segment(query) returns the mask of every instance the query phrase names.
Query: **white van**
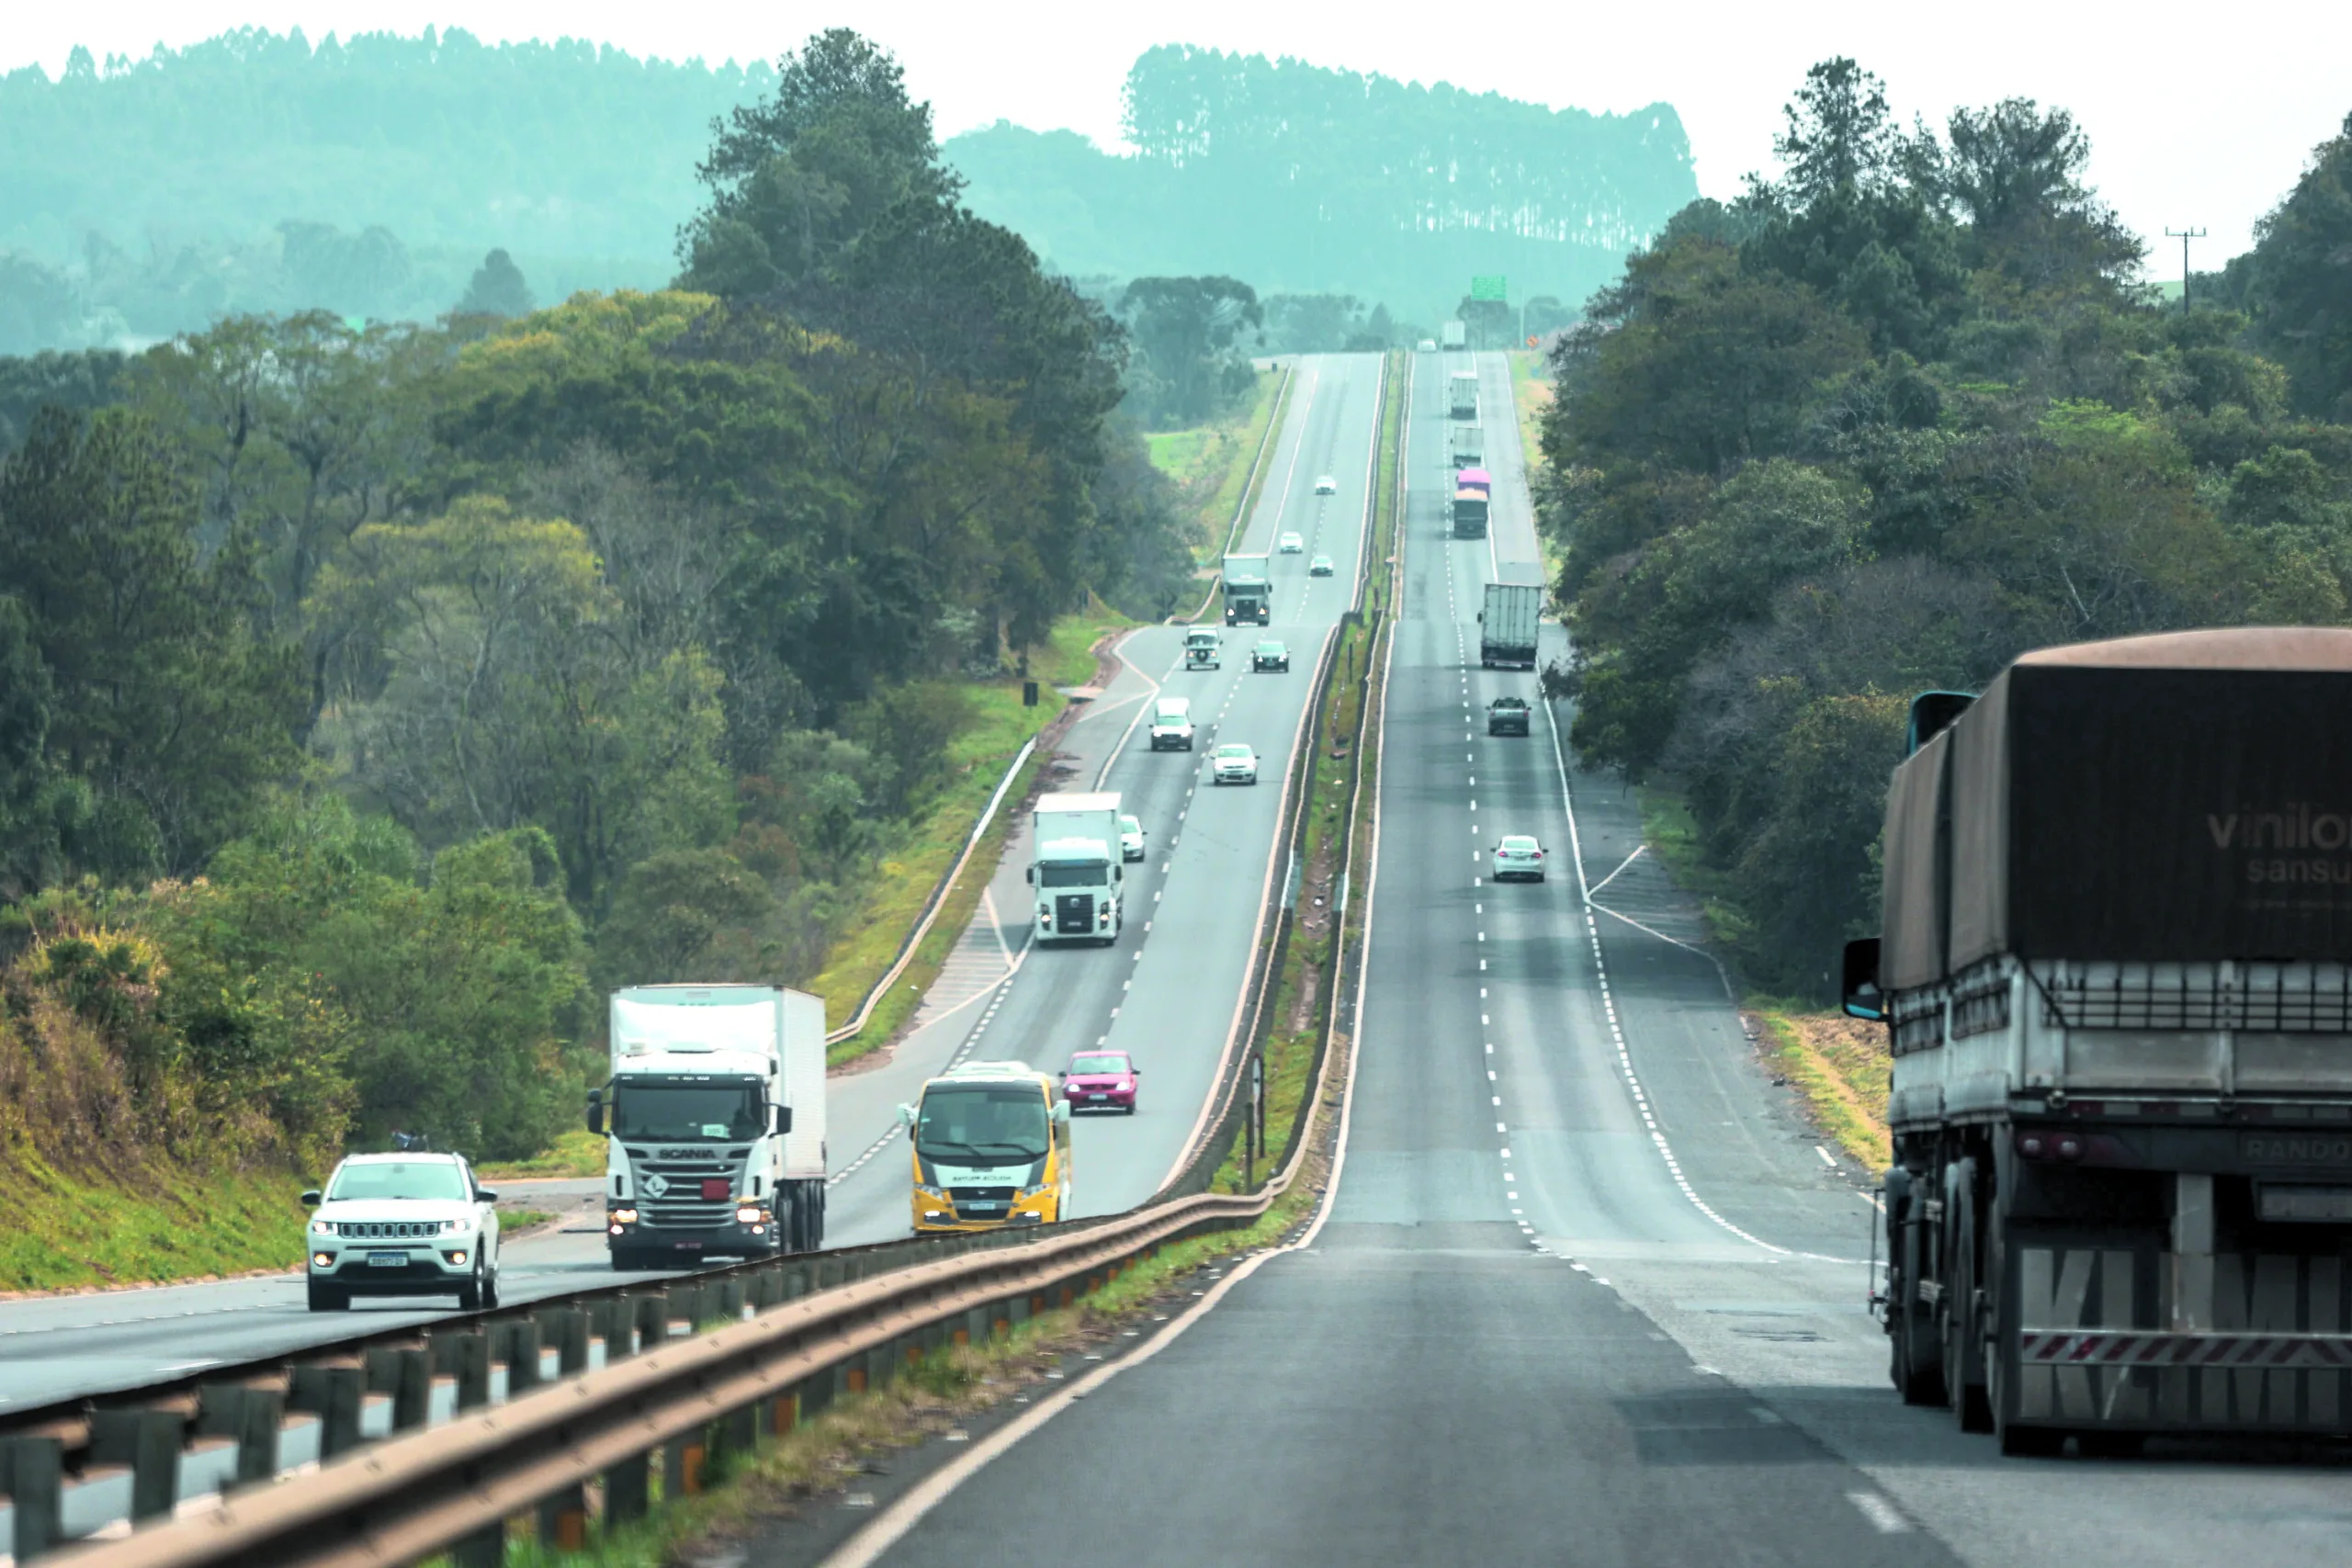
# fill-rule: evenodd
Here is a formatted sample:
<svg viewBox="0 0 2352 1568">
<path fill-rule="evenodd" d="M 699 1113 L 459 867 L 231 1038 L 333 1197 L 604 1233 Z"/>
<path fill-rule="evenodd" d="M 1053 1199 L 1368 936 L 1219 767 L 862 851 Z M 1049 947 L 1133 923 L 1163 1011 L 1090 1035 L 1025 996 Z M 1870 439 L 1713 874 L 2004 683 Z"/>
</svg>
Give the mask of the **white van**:
<svg viewBox="0 0 2352 1568">
<path fill-rule="evenodd" d="M 1154 703 L 1150 727 L 1150 748 L 1155 750 L 1179 749 L 1192 751 L 1194 742 L 1194 726 L 1191 716 L 1189 699 L 1179 697 L 1161 697 Z"/>
</svg>

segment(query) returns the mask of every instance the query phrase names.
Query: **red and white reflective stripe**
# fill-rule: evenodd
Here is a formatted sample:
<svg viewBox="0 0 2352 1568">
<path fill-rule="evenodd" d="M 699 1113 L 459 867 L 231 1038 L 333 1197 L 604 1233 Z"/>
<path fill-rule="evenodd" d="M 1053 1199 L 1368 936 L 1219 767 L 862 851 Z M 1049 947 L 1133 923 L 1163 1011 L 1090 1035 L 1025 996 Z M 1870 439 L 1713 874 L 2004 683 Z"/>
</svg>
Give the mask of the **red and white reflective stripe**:
<svg viewBox="0 0 2352 1568">
<path fill-rule="evenodd" d="M 2053 1331 L 2028 1330 L 2020 1335 L 2020 1360 L 2025 1364 L 2140 1367 L 2190 1366 L 2194 1367 L 2352 1369 L 2352 1334 L 2176 1333 L 2151 1331 L 2076 1329 Z"/>
</svg>

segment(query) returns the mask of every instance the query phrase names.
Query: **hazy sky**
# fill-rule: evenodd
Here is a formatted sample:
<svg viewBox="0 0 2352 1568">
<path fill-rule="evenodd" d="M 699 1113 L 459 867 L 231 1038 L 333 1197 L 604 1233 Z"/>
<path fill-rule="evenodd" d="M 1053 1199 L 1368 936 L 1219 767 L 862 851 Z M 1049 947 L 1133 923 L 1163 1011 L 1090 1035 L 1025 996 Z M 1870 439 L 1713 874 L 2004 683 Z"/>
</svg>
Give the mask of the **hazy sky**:
<svg viewBox="0 0 2352 1568">
<path fill-rule="evenodd" d="M 904 0 L 773 6 L 618 4 L 608 0 L 104 0 L 53 7 L 23 1 L 0 30 L 0 68 L 38 62 L 54 73 L 74 44 L 135 55 L 240 26 L 301 27 L 309 36 L 457 26 L 491 39 L 576 35 L 667 57 L 772 58 L 823 26 L 852 25 L 899 51 L 914 92 L 933 101 L 944 135 L 1004 118 L 1037 129 L 1069 127 L 1115 144 L 1120 80 L 1143 48 L 1170 41 L 1279 55 L 1602 111 L 1670 101 L 1689 129 L 1702 191 L 1729 197 L 1747 170 L 1769 166 L 1780 107 L 1813 61 L 1847 52 L 1883 77 L 1903 118 L 2019 95 L 2070 107 L 2094 138 L 2094 179 L 2130 224 L 2154 243 L 2152 275 L 2177 276 L 2179 243 L 2161 239 L 2165 227 L 2207 227 L 2196 261 L 2208 267 L 2248 245 L 2253 223 L 2292 185 L 2313 147 L 2352 113 L 2352 5 L 2343 0 L 2257 0 L 2252 8 L 2090 6 L 2082 0 L 1997 0 L 1930 7 L 1866 0 L 1819 0 L 1796 7 L 1743 3 L 1401 6 L 1267 4 L 1265 0 L 1195 0 L 1188 6 Z"/>
</svg>

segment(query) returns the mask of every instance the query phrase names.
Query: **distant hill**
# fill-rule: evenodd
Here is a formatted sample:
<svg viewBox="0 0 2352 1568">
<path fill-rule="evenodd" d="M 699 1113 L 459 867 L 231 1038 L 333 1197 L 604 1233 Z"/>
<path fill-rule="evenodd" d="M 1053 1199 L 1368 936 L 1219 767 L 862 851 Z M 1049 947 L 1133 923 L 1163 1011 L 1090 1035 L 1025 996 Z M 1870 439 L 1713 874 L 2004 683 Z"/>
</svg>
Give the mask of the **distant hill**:
<svg viewBox="0 0 2352 1568">
<path fill-rule="evenodd" d="M 1415 321 L 1433 321 L 1453 310 L 1476 273 L 1506 275 L 1513 300 L 1551 293 L 1574 304 L 1614 275 L 1623 256 L 1697 194 L 1686 136 L 1675 109 L 1662 103 L 1625 115 L 1600 115 L 1261 57 L 1163 45 L 1139 57 L 1125 85 L 1125 135 L 1136 152 L 1113 156 L 1072 131 L 1030 131 L 1005 122 L 949 140 L 945 155 L 967 177 L 973 209 L 1023 234 L 1055 266 L 1075 276 L 1224 273 L 1268 293 L 1351 293 Z"/>
<path fill-rule="evenodd" d="M 114 313 L 113 327 L 143 336 L 197 325 L 221 310 L 324 305 L 354 314 L 434 314 L 451 308 L 490 248 L 508 248 L 542 299 L 577 287 L 660 283 L 673 270 L 673 232 L 697 198 L 694 167 L 708 147 L 711 118 L 774 89 L 772 67 L 650 61 L 581 40 L 488 45 L 458 29 L 410 39 L 375 33 L 311 46 L 302 35 L 245 29 L 137 61 L 76 52 L 58 81 L 31 66 L 0 77 L 0 250 L 67 281 L 84 315 Z M 7 267 L 0 265 L 0 294 L 12 291 Z M 13 317 L 0 300 L 0 336 Z"/>
</svg>

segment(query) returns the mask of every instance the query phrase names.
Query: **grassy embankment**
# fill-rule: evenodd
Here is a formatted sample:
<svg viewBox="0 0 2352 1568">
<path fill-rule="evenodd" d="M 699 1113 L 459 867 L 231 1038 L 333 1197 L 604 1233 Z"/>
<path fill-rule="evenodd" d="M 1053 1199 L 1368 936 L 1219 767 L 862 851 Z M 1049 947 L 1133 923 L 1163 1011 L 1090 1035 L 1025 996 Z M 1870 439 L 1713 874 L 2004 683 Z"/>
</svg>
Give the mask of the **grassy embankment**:
<svg viewBox="0 0 2352 1568">
<path fill-rule="evenodd" d="M 1280 369 L 1260 374 L 1257 389 L 1246 411 L 1236 408 L 1221 424 L 1196 430 L 1157 434 L 1147 437 L 1153 463 L 1176 482 L 1190 516 L 1194 556 L 1204 576 L 1218 570 L 1238 518 L 1254 505 L 1266 481 L 1262 470 L 1252 479 L 1252 465 L 1270 429 L 1277 427 L 1289 403 L 1292 377 Z M 1203 624 L 1216 623 L 1222 615 L 1222 586 L 1212 591 L 1198 617 Z M 1180 606 L 1177 620 L 1191 615 L 1193 605 Z"/>
<path fill-rule="evenodd" d="M 1882 1168 L 1889 1160 L 1889 1134 L 1884 1119 L 1891 1060 L 1884 1028 L 1826 1012 L 1803 1000 L 1751 995 L 1744 1007 L 1760 1024 L 1759 1047 L 1768 1066 L 1802 1092 L 1815 1123 L 1867 1170 Z M 1747 916 L 1722 896 L 1723 877 L 1702 863 L 1692 820 L 1683 802 L 1670 792 L 1647 786 L 1639 791 L 1645 843 L 1683 889 L 1699 898 L 1709 940 L 1720 947 L 1745 927 Z"/>
<path fill-rule="evenodd" d="M 1508 352 L 1518 431 L 1525 469 L 1531 487 L 1543 465 L 1540 442 L 1542 420 L 1553 399 L 1553 384 L 1539 375 L 1544 367 L 1542 355 L 1529 349 Z M 1536 535 L 1547 582 L 1558 583 L 1561 562 L 1553 540 L 1539 528 Z"/>
<path fill-rule="evenodd" d="M 952 745 L 955 780 L 903 833 L 895 852 L 881 862 L 866 903 L 807 988 L 824 998 L 831 1027 L 846 1025 L 878 978 L 888 970 L 939 882 L 955 863 L 1012 758 L 1068 704 L 1058 688 L 1091 683 L 1096 668 L 1092 647 L 1102 637 L 1136 624 L 1100 604 L 1091 614 L 1065 617 L 1031 665 L 1042 699 L 1037 708 L 1023 708 L 1018 680 L 975 685 L 975 719 Z M 1001 808 L 978 851 L 966 865 L 910 965 L 881 999 L 860 1033 L 831 1048 L 829 1060 L 838 1066 L 886 1044 L 913 1012 L 980 902 L 1015 812 Z M 1006 794 L 1008 803 L 1022 800 L 1050 760 L 1035 754 Z"/>
<path fill-rule="evenodd" d="M 0 1161 L 0 1175 L 10 1193 L 10 1224 L 0 1238 L 0 1292 L 104 1287 L 210 1278 L 294 1268 L 300 1258 L 301 1181 L 291 1176 L 192 1170 L 166 1158 L 124 1155 L 128 1169 L 99 1182 L 78 1179 L 50 1168 L 30 1147 L 17 1147 Z"/>
<path fill-rule="evenodd" d="M 1363 703 L 1378 701 L 1377 668 L 1389 592 L 1399 450 L 1405 390 L 1401 356 L 1392 355 L 1383 409 L 1364 624 L 1343 627 L 1337 675 L 1310 731 L 1309 807 L 1300 854 L 1304 870 L 1296 916 L 1268 1016 L 1272 1020 L 1264 1043 L 1267 1137 L 1272 1153 L 1251 1174 L 1261 1181 L 1278 1166 L 1316 1066 L 1317 1048 L 1330 1022 L 1336 961 L 1343 935 L 1329 916 L 1337 899 L 1340 839 L 1348 831 L 1353 805 L 1377 788 L 1376 733 L 1364 722 Z M 1353 814 L 1357 835 L 1347 859 L 1357 886 L 1368 863 L 1370 812 Z M 1244 1168 L 1239 1135 L 1212 1183 L 1216 1190 L 1242 1190 Z M 1351 897 L 1345 918 L 1350 940 L 1362 930 L 1363 905 Z M 1357 737 L 1358 742 L 1334 748 L 1333 737 Z"/>
</svg>

